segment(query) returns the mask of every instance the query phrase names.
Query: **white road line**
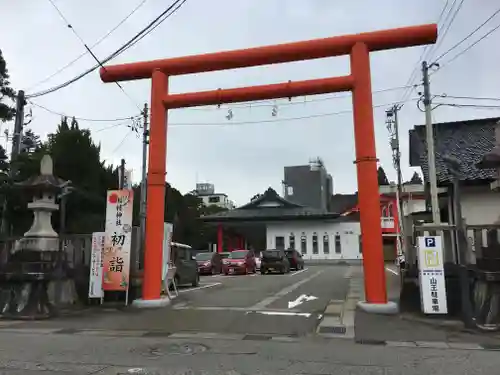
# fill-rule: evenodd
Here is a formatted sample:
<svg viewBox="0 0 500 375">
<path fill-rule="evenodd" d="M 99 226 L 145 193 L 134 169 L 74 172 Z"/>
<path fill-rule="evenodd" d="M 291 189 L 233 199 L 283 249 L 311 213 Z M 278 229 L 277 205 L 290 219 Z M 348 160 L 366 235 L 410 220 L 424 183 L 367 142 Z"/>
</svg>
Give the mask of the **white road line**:
<svg viewBox="0 0 500 375">
<path fill-rule="evenodd" d="M 400 274 L 396 271 L 388 267 L 384 268 L 389 272 L 397 276 L 398 275 Z"/>
<path fill-rule="evenodd" d="M 294 276 L 303 272 L 307 271 L 308 269 L 309 268 L 305 268 L 303 269 L 292 273 L 288 276 Z"/>
<path fill-rule="evenodd" d="M 191 288 L 187 289 L 183 289 L 177 291 L 180 293 L 183 293 L 197 290 L 214 287 L 222 284 L 219 282 L 217 283 L 213 283 L 196 287 Z"/>
<path fill-rule="evenodd" d="M 298 288 L 302 285 L 316 277 L 321 274 L 324 270 L 320 270 L 312 275 L 293 284 L 283 289 L 274 295 L 266 298 L 250 308 L 253 310 L 263 310 L 264 308 Z"/>
<path fill-rule="evenodd" d="M 276 316 L 296 316 L 309 318 L 313 314 L 309 313 L 287 312 L 279 311 L 250 311 L 245 314 L 250 314 L 254 313 L 258 314 Z"/>
</svg>

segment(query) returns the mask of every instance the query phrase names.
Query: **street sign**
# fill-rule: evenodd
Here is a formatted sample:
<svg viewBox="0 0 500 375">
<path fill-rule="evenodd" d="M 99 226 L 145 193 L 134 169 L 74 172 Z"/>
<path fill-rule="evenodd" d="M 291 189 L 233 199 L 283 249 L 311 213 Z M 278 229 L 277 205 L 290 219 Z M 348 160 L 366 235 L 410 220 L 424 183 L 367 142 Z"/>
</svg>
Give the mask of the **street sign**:
<svg viewBox="0 0 500 375">
<path fill-rule="evenodd" d="M 446 286 L 445 284 L 442 239 L 438 236 L 423 236 L 418 238 L 418 258 L 419 276 L 422 310 L 425 314 L 447 314 Z"/>
</svg>

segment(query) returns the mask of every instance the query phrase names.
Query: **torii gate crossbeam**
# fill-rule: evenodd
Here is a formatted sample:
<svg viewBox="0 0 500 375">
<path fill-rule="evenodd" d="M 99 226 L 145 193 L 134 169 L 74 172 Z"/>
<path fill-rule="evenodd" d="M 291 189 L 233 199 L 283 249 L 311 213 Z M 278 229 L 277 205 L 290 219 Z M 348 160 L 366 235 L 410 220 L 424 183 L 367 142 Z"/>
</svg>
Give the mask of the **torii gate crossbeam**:
<svg viewBox="0 0 500 375">
<path fill-rule="evenodd" d="M 366 301 L 373 306 L 387 304 L 381 225 L 374 130 L 369 52 L 436 43 L 438 25 L 431 24 L 402 28 L 254 48 L 102 67 L 100 71 L 101 79 L 105 82 L 112 82 L 152 78 L 149 162 L 148 161 L 146 230 L 143 290 L 143 300 L 151 306 L 160 301 L 161 282 L 166 162 L 167 124 L 168 109 L 214 104 L 232 103 L 255 100 L 271 99 L 345 91 L 353 91 L 353 101 L 355 149 L 362 240 Z M 239 68 L 337 56 L 350 54 L 351 72 L 348 76 L 230 89 L 181 94 L 168 94 L 168 80 L 170 76 Z"/>
</svg>

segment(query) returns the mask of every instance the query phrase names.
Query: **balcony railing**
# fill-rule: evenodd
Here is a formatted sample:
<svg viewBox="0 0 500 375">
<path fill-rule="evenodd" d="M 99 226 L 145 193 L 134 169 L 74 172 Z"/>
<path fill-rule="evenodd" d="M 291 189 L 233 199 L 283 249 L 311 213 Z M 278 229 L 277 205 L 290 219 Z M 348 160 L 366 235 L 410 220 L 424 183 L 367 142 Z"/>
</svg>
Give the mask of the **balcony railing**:
<svg viewBox="0 0 500 375">
<path fill-rule="evenodd" d="M 381 220 L 381 225 L 382 229 L 395 229 L 395 222 L 394 217 L 382 217 Z"/>
</svg>

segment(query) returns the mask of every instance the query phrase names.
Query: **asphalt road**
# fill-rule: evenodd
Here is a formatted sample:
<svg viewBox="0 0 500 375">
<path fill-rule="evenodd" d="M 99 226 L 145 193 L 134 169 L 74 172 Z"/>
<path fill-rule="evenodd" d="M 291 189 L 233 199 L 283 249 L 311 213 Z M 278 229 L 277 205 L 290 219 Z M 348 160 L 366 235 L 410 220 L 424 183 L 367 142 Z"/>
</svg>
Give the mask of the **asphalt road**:
<svg viewBox="0 0 500 375">
<path fill-rule="evenodd" d="M 202 331 L 212 331 L 217 328 L 216 332 L 224 332 L 258 334 L 305 335 L 314 332 L 330 299 L 344 299 L 347 288 L 347 280 L 345 276 L 348 267 L 340 266 L 319 267 L 313 266 L 300 271 L 283 275 L 279 274 L 259 274 L 240 276 L 209 276 L 202 278 L 202 284 L 200 289 L 192 289 L 182 290 L 179 297 L 175 301 L 172 309 L 197 316 L 207 324 L 206 329 L 196 328 Z M 296 301 L 302 296 L 306 296 L 309 300 Z M 297 301 L 297 305 L 289 307 L 289 303 Z"/>
<path fill-rule="evenodd" d="M 62 329 L 68 331 L 93 329 L 123 331 L 152 331 L 173 333 L 182 332 L 208 332 L 215 333 L 261 335 L 304 336 L 314 333 L 330 299 L 344 299 L 347 291 L 346 266 L 311 266 L 302 271 L 285 274 L 260 274 L 229 276 L 201 276 L 200 286 L 196 288 L 180 288 L 179 295 L 169 307 L 161 309 L 141 310 L 131 308 L 122 310 L 101 308 L 94 308 L 74 315 L 46 321 L 16 323 L 9 328 L 31 329 Z M 308 298 L 290 308 L 288 303 L 295 301 L 302 296 Z"/>
<path fill-rule="evenodd" d="M 347 340 L 324 340 L 301 339 L 297 342 L 255 341 L 193 338 L 189 339 L 170 338 L 93 336 L 65 334 L 39 334 L 31 333 L 17 334 L 0 332 L 0 373 L 11 375 L 87 374 L 100 375 L 136 374 L 141 375 L 248 375 L 254 374 L 267 375 L 287 374 L 322 375 L 338 374 L 345 375 L 437 375 L 460 374 L 475 375 L 497 373 L 500 361 L 497 351 L 436 349 L 359 345 Z"/>
</svg>

